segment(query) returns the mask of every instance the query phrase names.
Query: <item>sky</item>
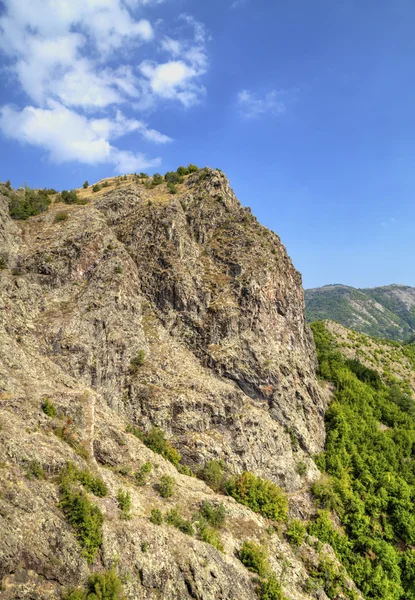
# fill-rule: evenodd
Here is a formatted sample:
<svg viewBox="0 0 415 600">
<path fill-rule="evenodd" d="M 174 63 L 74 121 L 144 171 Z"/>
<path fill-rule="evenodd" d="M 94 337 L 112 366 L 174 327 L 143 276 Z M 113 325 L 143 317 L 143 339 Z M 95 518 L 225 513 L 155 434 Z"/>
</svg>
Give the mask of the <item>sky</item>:
<svg viewBox="0 0 415 600">
<path fill-rule="evenodd" d="M 0 0 L 0 181 L 11 180 L 12 185 L 69 189 L 116 174 L 145 171 L 163 173 L 189 163 L 223 169 L 242 204 L 250 207 L 261 223 L 279 234 L 307 288 L 336 282 L 363 288 L 397 283 L 415 286 L 415 199 L 415 2 L 407 0 L 196 0 Z"/>
</svg>

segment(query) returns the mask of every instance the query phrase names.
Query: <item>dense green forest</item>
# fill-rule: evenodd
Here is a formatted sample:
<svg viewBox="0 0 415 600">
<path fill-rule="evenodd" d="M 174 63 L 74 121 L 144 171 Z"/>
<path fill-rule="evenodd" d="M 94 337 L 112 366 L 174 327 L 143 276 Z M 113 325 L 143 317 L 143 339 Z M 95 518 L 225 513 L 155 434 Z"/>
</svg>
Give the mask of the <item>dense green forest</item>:
<svg viewBox="0 0 415 600">
<path fill-rule="evenodd" d="M 318 516 L 309 526 L 309 533 L 332 545 L 339 559 L 367 599 L 401 600 L 415 600 L 415 421 L 414 400 L 398 385 L 383 382 L 376 371 L 367 368 L 358 361 L 345 359 L 337 349 L 335 338 L 329 333 L 322 322 L 314 322 L 312 326 L 318 353 L 320 377 L 333 382 L 335 386 L 334 398 L 326 416 L 327 438 L 324 452 L 315 459 L 324 475 L 313 487 L 313 492 L 320 509 Z M 335 521 L 329 517 L 335 513 L 339 516 L 341 526 L 334 526 Z"/>
</svg>

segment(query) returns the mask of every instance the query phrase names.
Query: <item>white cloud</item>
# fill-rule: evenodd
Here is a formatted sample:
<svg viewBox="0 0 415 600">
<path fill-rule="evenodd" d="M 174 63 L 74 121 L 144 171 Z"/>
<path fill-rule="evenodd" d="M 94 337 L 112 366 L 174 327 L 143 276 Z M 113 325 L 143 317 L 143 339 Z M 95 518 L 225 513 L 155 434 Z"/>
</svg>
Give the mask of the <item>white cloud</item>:
<svg viewBox="0 0 415 600">
<path fill-rule="evenodd" d="M 208 60 L 206 52 L 206 42 L 210 39 L 204 26 L 189 15 L 183 14 L 178 18 L 193 30 L 192 38 L 190 42 L 179 41 L 166 37 L 162 40 L 161 49 L 172 55 L 175 60 L 162 63 L 146 60 L 140 64 L 140 71 L 147 78 L 151 91 L 158 97 L 179 100 L 184 106 L 189 107 L 197 103 L 205 93 L 205 88 L 196 82 L 208 69 Z"/>
<path fill-rule="evenodd" d="M 280 115 L 286 112 L 286 106 L 282 99 L 285 93 L 284 91 L 272 91 L 262 96 L 247 90 L 241 90 L 237 96 L 237 101 L 239 113 L 243 118 L 250 119 L 254 119 L 259 118 L 265 115 Z"/>
<path fill-rule="evenodd" d="M 20 110 L 6 106 L 1 107 L 0 128 L 5 135 L 46 149 L 51 159 L 56 161 L 77 160 L 92 164 L 108 161 L 118 168 L 147 161 L 142 155 L 119 150 L 111 144 L 111 140 L 132 132 L 153 143 L 162 144 L 171 141 L 168 136 L 148 127 L 139 120 L 125 118 L 118 108 L 128 104 L 132 110 L 144 110 L 155 107 L 158 98 L 179 101 L 187 107 L 197 102 L 205 90 L 197 80 L 208 69 L 205 45 L 207 38 L 204 26 L 188 15 L 181 16 L 180 40 L 166 36 L 158 42 L 154 26 L 140 15 L 141 8 L 160 5 L 166 0 L 29 0 L 2 0 L 5 10 L 0 19 L 0 51 L 9 57 L 9 71 L 30 99 L 29 105 Z M 154 42 L 161 51 L 169 53 L 171 60 L 159 63 L 154 61 Z M 62 132 L 68 136 L 67 143 Z"/>
<path fill-rule="evenodd" d="M 246 4 L 247 0 L 235 0 L 232 3 L 230 7 L 232 9 L 236 9 L 245 4 Z"/>
<path fill-rule="evenodd" d="M 148 128 L 140 121 L 132 119 L 126 119 L 119 111 L 114 118 L 90 119 L 66 108 L 59 103 L 51 102 L 49 108 L 37 108 L 29 105 L 21 111 L 10 106 L 4 106 L 0 111 L 0 127 L 5 135 L 24 143 L 28 143 L 46 149 L 51 159 L 58 163 L 70 161 L 77 161 L 92 165 L 106 163 L 113 164 L 119 171 L 128 172 L 156 166 L 160 163 L 160 159 L 148 160 L 143 155 L 120 150 L 111 145 L 110 141 L 132 132 L 137 131 L 145 138 L 158 143 L 166 143 L 171 139 L 154 130 Z"/>
</svg>

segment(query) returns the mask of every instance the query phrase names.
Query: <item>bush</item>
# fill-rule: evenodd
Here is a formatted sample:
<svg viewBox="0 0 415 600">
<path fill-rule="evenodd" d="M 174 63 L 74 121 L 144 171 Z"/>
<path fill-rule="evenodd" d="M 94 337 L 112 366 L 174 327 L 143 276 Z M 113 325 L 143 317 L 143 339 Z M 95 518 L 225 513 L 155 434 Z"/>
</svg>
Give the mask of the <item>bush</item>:
<svg viewBox="0 0 415 600">
<path fill-rule="evenodd" d="M 181 183 L 183 182 L 183 177 L 181 176 L 176 172 L 167 172 L 164 177 L 165 181 L 172 184 Z"/>
<path fill-rule="evenodd" d="M 98 497 L 104 497 L 108 495 L 108 490 L 106 485 L 100 476 L 95 477 L 89 470 L 82 470 L 76 469 L 76 477 L 85 488 L 85 489 L 93 494 Z"/>
<path fill-rule="evenodd" d="M 286 497 L 282 490 L 272 482 L 260 478 L 249 472 L 245 472 L 238 476 L 230 478 L 226 485 L 226 493 L 242 504 L 248 506 L 255 512 L 259 513 L 268 518 L 278 521 L 282 521 L 287 518 L 288 510 L 288 502 Z"/>
<path fill-rule="evenodd" d="M 31 480 L 33 477 L 37 479 L 44 479 L 45 477 L 44 471 L 42 466 L 39 461 L 35 460 L 32 460 L 29 465 L 26 473 L 26 477 Z"/>
<path fill-rule="evenodd" d="M 133 371 L 137 370 L 140 367 L 144 365 L 146 356 L 144 350 L 140 349 L 137 353 L 137 355 L 131 359 L 130 364 Z"/>
<path fill-rule="evenodd" d="M 101 190 L 101 185 L 97 184 L 94 184 L 92 187 L 92 192 L 97 192 Z"/>
<path fill-rule="evenodd" d="M 223 461 L 213 460 L 208 461 L 202 471 L 200 472 L 199 477 L 205 481 L 213 490 L 218 491 L 223 491 L 224 487 L 225 477 L 224 473 L 225 467 Z"/>
<path fill-rule="evenodd" d="M 187 168 L 187 170 L 189 174 L 195 172 L 199 171 L 199 169 L 196 165 L 192 164 L 189 164 Z"/>
<path fill-rule="evenodd" d="M 117 495 L 117 499 L 118 505 L 121 511 L 120 518 L 126 520 L 131 520 L 131 513 L 130 515 L 131 508 L 131 497 L 130 492 L 119 489 Z"/>
<path fill-rule="evenodd" d="M 121 274 L 123 273 L 123 269 L 121 265 L 116 265 L 114 268 L 114 273 L 117 274 Z"/>
<path fill-rule="evenodd" d="M 57 411 L 56 408 L 49 398 L 45 398 L 43 402 L 41 407 L 43 412 L 48 416 L 52 418 L 53 418 L 57 415 Z"/>
<path fill-rule="evenodd" d="M 164 180 L 162 175 L 158 173 L 156 173 L 153 175 L 152 182 L 153 186 L 156 186 L 162 184 Z"/>
<path fill-rule="evenodd" d="M 210 526 L 208 524 L 204 518 L 201 518 L 197 525 L 198 532 L 202 541 L 210 544 L 223 553 L 224 549 L 223 544 L 220 536 L 217 530 Z"/>
<path fill-rule="evenodd" d="M 177 188 L 174 183 L 169 182 L 167 185 L 168 191 L 169 189 L 170 194 L 177 194 L 178 191 Z"/>
<path fill-rule="evenodd" d="M 165 437 L 165 433 L 161 428 L 153 427 L 148 434 L 145 434 L 143 438 L 145 445 L 155 452 L 161 455 L 177 467 L 181 459 L 181 455 L 171 444 Z"/>
<path fill-rule="evenodd" d="M 192 523 L 181 516 L 177 508 L 174 508 L 167 512 L 165 519 L 166 523 L 175 527 L 184 533 L 193 536 L 194 534 L 194 529 Z"/>
<path fill-rule="evenodd" d="M 296 472 L 301 476 L 303 476 L 307 471 L 307 465 L 305 462 L 301 461 L 297 463 L 296 468 Z"/>
<path fill-rule="evenodd" d="M 225 522 L 226 512 L 225 506 L 221 503 L 217 505 L 205 500 L 202 504 L 199 513 L 211 526 L 215 528 L 222 528 Z"/>
<path fill-rule="evenodd" d="M 47 211 L 51 201 L 49 197 L 48 190 L 33 190 L 26 186 L 25 185 L 24 193 L 9 192 L 9 212 L 12 219 L 25 220 L 30 217 Z"/>
<path fill-rule="evenodd" d="M 266 579 L 261 581 L 259 585 L 258 593 L 260 600 L 285 600 L 282 592 L 281 585 L 278 581 L 275 575 L 273 573 Z"/>
<path fill-rule="evenodd" d="M 92 503 L 84 492 L 73 490 L 70 478 L 64 475 L 61 480 L 60 490 L 61 494 L 61 499 L 59 506 L 63 511 L 68 521 L 74 527 L 79 542 L 83 549 L 83 554 L 91 564 L 94 560 L 98 549 L 101 545 L 102 541 L 102 526 L 104 517 L 99 507 Z"/>
<path fill-rule="evenodd" d="M 67 212 L 60 212 L 56 213 L 54 220 L 55 223 L 63 222 L 67 220 L 69 216 Z"/>
<path fill-rule="evenodd" d="M 299 520 L 292 520 L 289 525 L 286 535 L 290 543 L 295 546 L 301 546 L 304 541 L 305 536 L 306 532 L 306 528 L 303 523 Z"/>
<path fill-rule="evenodd" d="M 251 541 L 245 541 L 239 551 L 238 556 L 241 561 L 247 569 L 263 577 L 265 577 L 269 571 L 269 565 L 268 554 L 264 548 Z"/>
<path fill-rule="evenodd" d="M 0 256 L 0 270 L 3 270 L 7 268 L 7 264 L 6 260 L 4 256 Z"/>
<path fill-rule="evenodd" d="M 5 182 L 5 186 L 9 189 L 11 189 L 11 182 L 12 181 L 8 180 Z"/>
<path fill-rule="evenodd" d="M 152 509 L 150 517 L 150 521 L 154 524 L 159 525 L 161 525 L 163 521 L 163 517 L 162 512 L 158 509 Z"/>
<path fill-rule="evenodd" d="M 149 177 L 150 176 L 146 173 L 142 172 L 140 172 L 139 177 L 142 179 L 148 179 Z"/>
<path fill-rule="evenodd" d="M 83 185 L 83 188 L 86 189 L 89 187 L 89 183 L 88 180 L 86 180 Z"/>
<path fill-rule="evenodd" d="M 151 472 L 152 468 L 152 466 L 150 462 L 146 462 L 141 466 L 140 471 L 136 472 L 134 476 L 135 478 L 135 483 L 140 486 L 144 486 L 147 480 L 147 475 Z"/>
<path fill-rule="evenodd" d="M 87 587 L 85 590 L 74 590 L 67 595 L 64 596 L 64 600 L 125 600 L 123 592 L 123 587 L 121 581 L 116 574 L 114 570 L 109 571 L 104 573 L 92 575 L 89 579 Z"/>
<path fill-rule="evenodd" d="M 173 478 L 167 475 L 164 475 L 160 480 L 159 484 L 158 484 L 157 488 L 160 494 L 163 498 L 168 498 L 172 496 L 174 494 L 175 482 Z"/>
<path fill-rule="evenodd" d="M 60 197 L 61 201 L 67 204 L 77 204 L 78 202 L 78 196 L 76 191 L 74 190 L 69 191 L 65 190 L 63 190 L 60 195 Z"/>
</svg>

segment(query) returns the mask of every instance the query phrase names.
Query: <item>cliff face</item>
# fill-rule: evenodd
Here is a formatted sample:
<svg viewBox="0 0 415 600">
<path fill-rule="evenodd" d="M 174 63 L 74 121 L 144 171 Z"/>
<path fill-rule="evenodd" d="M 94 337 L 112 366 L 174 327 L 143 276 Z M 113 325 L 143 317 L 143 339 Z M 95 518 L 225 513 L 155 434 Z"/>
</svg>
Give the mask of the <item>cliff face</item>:
<svg viewBox="0 0 415 600">
<path fill-rule="evenodd" d="M 239 204 L 222 172 L 207 169 L 189 176 L 176 195 L 169 195 L 164 185 L 151 189 L 131 178 L 126 183 L 113 181 L 99 193 L 79 192 L 90 201 L 85 206 L 53 204 L 48 212 L 24 222 L 9 219 L 6 196 L 1 196 L 0 252 L 7 265 L 0 273 L 0 482 L 0 575 L 4 598 L 58 598 L 63 587 L 82 583 L 88 570 L 71 529 L 58 507 L 57 473 L 68 460 L 83 463 L 72 447 L 51 433 L 50 419 L 39 410 L 44 397 L 50 398 L 88 452 L 90 465 L 104 478 L 114 498 L 120 485 L 130 486 L 126 471 L 149 459 L 158 464 L 158 475 L 174 473 L 178 486 L 176 501 L 189 513 L 206 497 L 218 498 L 202 481 L 178 474 L 172 466 L 124 431 L 128 422 L 148 431 L 152 424 L 163 428 L 183 455 L 183 462 L 197 472 L 210 459 L 223 459 L 230 473 L 248 470 L 281 485 L 293 495 L 292 514 L 301 514 L 308 502 L 300 497 L 302 488 L 319 474 L 309 455 L 323 449 L 325 399 L 316 382 L 314 345 L 305 321 L 301 280 L 278 237 L 258 224 L 250 212 Z M 234 555 L 245 529 L 254 538 L 262 539 L 267 528 L 266 521 L 225 497 L 231 525 L 225 536 L 225 554 L 174 530 L 149 524 L 148 512 L 161 501 L 154 490 L 133 488 L 133 520 L 125 524 L 116 517 L 116 500 L 107 497 L 99 501 L 105 515 L 104 538 L 98 561 L 107 568 L 118 555 L 122 571 L 131 575 L 127 588 L 129 598 L 248 598 L 256 597 L 252 578 Z M 291 598 L 307 598 L 301 589 L 307 575 L 300 560 L 293 555 L 285 592 Z M 282 553 L 293 554 L 286 542 L 274 536 L 271 541 L 276 572 L 282 569 Z M 33 459 L 43 467 L 46 480 L 29 480 L 24 475 Z M 134 368 L 134 358 L 144 350 L 145 364 Z M 64 209 L 68 218 L 58 222 L 55 215 Z M 143 553 L 137 538 L 149 545 L 149 552 Z M 306 463 L 306 474 L 299 475 L 298 463 Z"/>
</svg>

